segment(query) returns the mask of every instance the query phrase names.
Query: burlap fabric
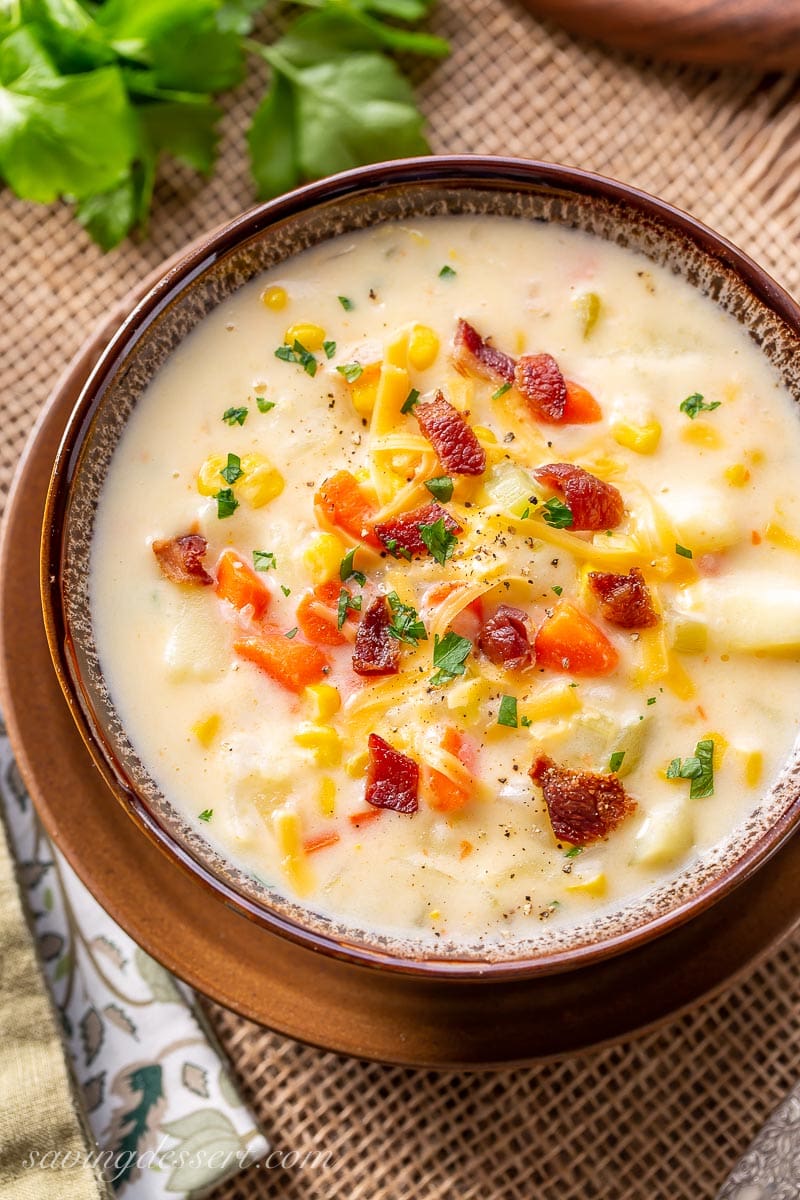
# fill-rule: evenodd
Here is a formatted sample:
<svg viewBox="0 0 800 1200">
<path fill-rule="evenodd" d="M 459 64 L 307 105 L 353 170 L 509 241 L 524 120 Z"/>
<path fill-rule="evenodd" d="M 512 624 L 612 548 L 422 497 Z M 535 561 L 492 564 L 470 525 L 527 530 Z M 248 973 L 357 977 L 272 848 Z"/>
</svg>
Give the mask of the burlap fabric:
<svg viewBox="0 0 800 1200">
<path fill-rule="evenodd" d="M 329 1165 L 270 1171 L 257 1167 L 218 1189 L 214 1200 L 367 1198 L 371 1200 L 501 1197 L 505 1200 L 694 1200 L 710 1199 L 756 1130 L 800 1074 L 800 939 L 796 938 L 723 996 L 645 1039 L 542 1067 L 483 1076 L 418 1072 L 359 1063 L 297 1045 L 209 1004 L 210 1016 L 274 1145 L 297 1153 L 330 1152 Z M 434 24 L 454 45 L 450 61 L 417 68 L 417 81 L 435 150 L 521 154 L 587 167 L 637 184 L 696 214 L 754 255 L 791 290 L 800 287 L 800 266 L 793 252 L 800 229 L 800 108 L 797 77 L 657 66 L 577 42 L 537 22 L 514 0 L 442 0 Z M 6 490 L 10 473 L 37 411 L 66 361 L 98 319 L 145 273 L 188 240 L 252 203 L 242 132 L 258 86 L 253 79 L 234 97 L 225 120 L 221 168 L 207 184 L 176 167 L 159 182 L 149 239 L 142 245 L 127 244 L 105 257 L 89 244 L 62 207 L 34 208 L 3 195 L 0 328 L 1 488 Z"/>
</svg>

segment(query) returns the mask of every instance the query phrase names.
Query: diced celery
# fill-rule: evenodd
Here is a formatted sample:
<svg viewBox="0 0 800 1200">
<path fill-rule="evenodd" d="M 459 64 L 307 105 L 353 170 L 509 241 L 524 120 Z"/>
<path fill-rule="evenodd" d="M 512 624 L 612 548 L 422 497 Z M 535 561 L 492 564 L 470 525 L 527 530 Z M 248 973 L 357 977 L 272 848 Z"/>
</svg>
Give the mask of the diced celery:
<svg viewBox="0 0 800 1200">
<path fill-rule="evenodd" d="M 584 339 L 588 339 L 594 330 L 602 312 L 602 301 L 597 293 L 589 291 L 576 296 L 573 301 L 573 306 L 581 322 Z"/>
<path fill-rule="evenodd" d="M 708 629 L 704 621 L 690 616 L 683 616 L 674 621 L 672 628 L 672 648 L 676 651 L 686 654 L 705 653 L 708 643 Z"/>
<path fill-rule="evenodd" d="M 496 505 L 503 511 L 519 517 L 523 515 L 526 509 L 532 510 L 536 501 L 532 501 L 532 497 L 537 497 L 537 488 L 532 476 L 512 463 L 500 463 L 492 470 L 484 481 L 484 489 L 489 503 Z"/>
</svg>

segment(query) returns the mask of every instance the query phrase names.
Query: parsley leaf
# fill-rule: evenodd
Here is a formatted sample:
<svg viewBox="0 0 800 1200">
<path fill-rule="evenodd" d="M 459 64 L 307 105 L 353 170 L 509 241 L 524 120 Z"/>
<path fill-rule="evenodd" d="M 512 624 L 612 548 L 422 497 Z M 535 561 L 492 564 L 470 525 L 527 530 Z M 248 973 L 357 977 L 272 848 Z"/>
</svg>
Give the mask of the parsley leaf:
<svg viewBox="0 0 800 1200">
<path fill-rule="evenodd" d="M 509 695 L 503 695 L 500 704 L 498 712 L 497 721 L 497 725 L 513 728 L 518 728 L 517 699 Z"/>
<path fill-rule="evenodd" d="M 301 365 L 306 373 L 313 378 L 316 374 L 318 363 L 315 357 L 302 343 L 295 339 L 293 345 L 284 344 L 275 350 L 275 356 L 283 361 Z"/>
<path fill-rule="evenodd" d="M 291 593 L 291 589 L 285 585 L 281 585 L 281 590 L 284 596 L 288 597 Z"/>
<path fill-rule="evenodd" d="M 551 589 L 557 597 L 561 597 L 563 593 L 563 587 L 559 585 L 553 585 Z"/>
<path fill-rule="evenodd" d="M 677 543 L 675 545 L 675 553 L 679 556 L 689 559 L 693 559 L 693 551 Z"/>
<path fill-rule="evenodd" d="M 387 598 L 392 614 L 392 620 L 388 628 L 389 635 L 399 641 L 415 647 L 420 640 L 427 640 L 427 633 L 424 625 L 414 607 L 401 602 L 396 592 L 392 591 L 388 594 Z"/>
<path fill-rule="evenodd" d="M 239 505 L 239 501 L 235 498 L 231 488 L 225 488 L 214 494 L 213 498 L 217 503 L 217 515 L 219 519 L 223 519 L 232 516 Z"/>
<path fill-rule="evenodd" d="M 363 588 L 366 583 L 366 577 L 364 573 L 354 568 L 354 560 L 358 547 L 353 547 L 340 562 L 339 575 L 341 582 L 346 582 L 352 578 Z"/>
<path fill-rule="evenodd" d="M 439 272 L 439 278 L 447 279 L 454 278 L 457 273 L 453 268 L 448 265 L 444 265 Z"/>
<path fill-rule="evenodd" d="M 449 476 L 441 476 L 431 478 L 425 481 L 425 486 L 430 493 L 440 502 L 448 502 L 452 497 L 454 488 L 453 479 Z"/>
<path fill-rule="evenodd" d="M 421 538 L 436 562 L 443 566 L 453 554 L 457 541 L 456 536 L 447 530 L 443 518 L 438 518 L 435 522 L 428 524 L 423 523 L 418 526 Z"/>
<path fill-rule="evenodd" d="M 540 510 L 545 523 L 554 528 L 570 528 L 574 522 L 572 510 L 560 498 L 554 497 L 543 504 Z"/>
<path fill-rule="evenodd" d="M 244 473 L 241 467 L 241 462 L 239 456 L 232 453 L 228 453 L 226 467 L 221 470 L 220 474 L 225 481 L 229 484 L 234 484 Z"/>
<path fill-rule="evenodd" d="M 231 426 L 238 424 L 239 426 L 243 425 L 249 410 L 245 407 L 230 407 L 223 414 L 222 419 L 225 423 Z"/>
<path fill-rule="evenodd" d="M 210 822 L 213 815 L 213 809 L 207 809 L 199 814 L 199 820 L 206 822 Z"/>
<path fill-rule="evenodd" d="M 714 770 L 713 765 L 714 743 L 713 739 L 703 739 L 697 742 L 694 755 L 683 760 L 675 757 L 668 765 L 665 776 L 669 779 L 683 778 L 691 780 L 690 799 L 704 798 L 714 794 Z"/>
<path fill-rule="evenodd" d="M 347 297 L 343 296 L 337 296 L 338 299 L 342 307 L 345 311 L 351 311 L 355 308 L 353 301 Z"/>
<path fill-rule="evenodd" d="M 429 682 L 434 686 L 441 686 L 449 683 L 457 677 L 465 673 L 465 662 L 472 649 L 472 644 L 470 640 L 450 631 L 441 639 L 438 634 L 434 636 L 433 665 L 438 669 Z"/>
<path fill-rule="evenodd" d="M 337 366 L 336 371 L 342 375 L 348 383 L 352 383 L 358 380 L 363 373 L 363 368 L 361 364 L 357 362 L 352 362 L 347 364 Z"/>
<path fill-rule="evenodd" d="M 520 717 L 520 726 L 527 728 L 531 726 L 532 722 L 530 718 L 524 715 Z"/>
<path fill-rule="evenodd" d="M 259 550 L 253 550 L 253 556 L 254 570 L 262 572 L 277 568 L 277 563 L 275 553 Z"/>
<path fill-rule="evenodd" d="M 347 617 L 348 610 L 356 611 L 360 611 L 362 607 L 362 597 L 352 597 L 348 590 L 342 586 L 339 594 L 337 608 L 337 629 L 341 630 Z"/>
<path fill-rule="evenodd" d="M 720 407 L 721 401 L 706 403 L 702 394 L 698 393 L 694 393 L 681 402 L 679 410 L 685 414 L 693 421 L 700 412 L 710 412 Z"/>
<path fill-rule="evenodd" d="M 407 415 L 411 413 L 414 407 L 419 400 L 420 394 L 418 390 L 412 388 L 409 393 L 400 410 L 402 414 Z"/>
<path fill-rule="evenodd" d="M 323 343 L 323 349 L 327 359 L 331 359 L 336 351 L 336 341 L 326 340 Z"/>
<path fill-rule="evenodd" d="M 609 762 L 609 771 L 613 773 L 618 772 L 624 760 L 626 752 L 624 751 L 618 751 L 611 754 Z"/>
<path fill-rule="evenodd" d="M 578 856 L 582 853 L 584 848 L 581 846 L 576 845 L 571 847 L 564 852 L 564 857 L 570 859 L 574 858 Z"/>
<path fill-rule="evenodd" d="M 298 627 L 293 627 L 292 629 L 285 633 L 285 637 L 289 640 L 291 640 L 295 638 L 298 632 Z"/>
<path fill-rule="evenodd" d="M 275 407 L 275 401 L 270 401 L 259 395 L 256 399 L 258 410 L 262 413 L 267 413 Z"/>
</svg>

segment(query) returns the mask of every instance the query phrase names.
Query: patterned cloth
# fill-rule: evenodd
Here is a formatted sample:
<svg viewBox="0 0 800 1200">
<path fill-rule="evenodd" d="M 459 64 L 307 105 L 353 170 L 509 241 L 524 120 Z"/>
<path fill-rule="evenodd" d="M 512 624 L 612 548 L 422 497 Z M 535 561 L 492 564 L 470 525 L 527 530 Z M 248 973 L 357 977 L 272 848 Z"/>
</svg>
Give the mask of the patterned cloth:
<svg viewBox="0 0 800 1200">
<path fill-rule="evenodd" d="M 99 1148 L 92 1158 L 115 1194 L 128 1200 L 158 1200 L 200 1193 L 265 1155 L 270 1148 L 233 1083 L 226 1060 L 204 1021 L 192 994 L 140 948 L 103 911 L 45 835 L 20 778 L 5 731 L 0 724 L 0 801 L 4 806 L 12 846 L 27 898 L 39 952 L 60 1018 L 91 1128 Z M 65 1167 L 63 1143 L 43 1147 L 40 1139 L 26 1166 L 30 1178 Z M 45 1111 L 42 1119 L 49 1124 L 53 1115 Z"/>
</svg>

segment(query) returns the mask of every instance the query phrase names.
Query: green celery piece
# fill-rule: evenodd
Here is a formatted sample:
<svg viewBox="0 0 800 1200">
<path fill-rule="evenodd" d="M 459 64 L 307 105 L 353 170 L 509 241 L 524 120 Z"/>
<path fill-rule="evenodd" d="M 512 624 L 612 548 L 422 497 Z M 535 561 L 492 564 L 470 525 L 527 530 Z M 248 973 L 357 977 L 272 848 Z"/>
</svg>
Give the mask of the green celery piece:
<svg viewBox="0 0 800 1200">
<path fill-rule="evenodd" d="M 137 147 L 133 116 L 119 70 L 111 66 L 72 76 L 59 76 L 42 45 L 30 29 L 22 28 L 9 35 L 0 45 L 0 173 L 16 193 L 23 198 L 48 203 L 65 194 L 80 199 L 115 187 L 125 179 Z"/>
<path fill-rule="evenodd" d="M 401 29 L 388 25 L 355 8 L 345 9 L 337 3 L 329 3 L 326 7 L 300 17 L 274 47 L 275 51 L 296 66 L 305 67 L 348 56 L 353 53 L 386 49 L 435 57 L 445 57 L 449 52 L 448 43 L 443 39 L 424 33 Z"/>
<path fill-rule="evenodd" d="M 291 83 L 277 71 L 273 75 L 272 84 L 255 113 L 247 137 L 250 154 L 251 170 L 256 183 L 258 199 L 266 199 L 291 189 L 298 182 L 299 174 L 297 163 L 294 100 Z"/>
</svg>

